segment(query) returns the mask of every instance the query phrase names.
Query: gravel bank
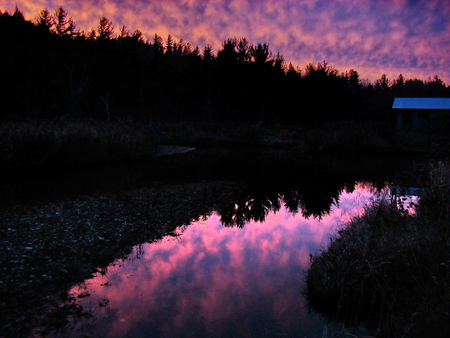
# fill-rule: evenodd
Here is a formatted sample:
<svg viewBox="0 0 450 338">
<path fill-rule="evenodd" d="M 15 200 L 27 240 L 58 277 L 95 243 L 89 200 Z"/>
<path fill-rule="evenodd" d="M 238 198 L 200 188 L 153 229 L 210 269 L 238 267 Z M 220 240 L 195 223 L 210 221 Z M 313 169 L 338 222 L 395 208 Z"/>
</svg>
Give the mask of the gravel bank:
<svg viewBox="0 0 450 338">
<path fill-rule="evenodd" d="M 164 186 L 156 184 L 150 188 L 116 195 L 88 197 L 48 205 L 23 208 L 19 206 L 0 210 L 0 337 L 29 336 L 34 329 L 38 328 L 41 333 L 66 325 L 68 315 L 74 314 L 78 309 L 69 305 L 61 306 L 70 286 L 87 278 L 93 273 L 107 266 L 115 259 L 123 257 L 129 253 L 134 245 L 157 240 L 172 233 L 178 227 L 209 213 L 224 203 L 233 203 L 233 197 L 238 188 L 235 184 L 223 182 L 199 182 L 201 183 L 172 186 Z"/>
</svg>

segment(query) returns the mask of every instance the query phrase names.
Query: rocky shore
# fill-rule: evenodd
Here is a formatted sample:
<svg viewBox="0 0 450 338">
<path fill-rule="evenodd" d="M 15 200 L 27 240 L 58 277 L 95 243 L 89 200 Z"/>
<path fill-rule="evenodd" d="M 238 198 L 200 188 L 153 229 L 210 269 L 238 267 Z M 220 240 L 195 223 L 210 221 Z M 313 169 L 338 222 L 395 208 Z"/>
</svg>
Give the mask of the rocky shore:
<svg viewBox="0 0 450 338">
<path fill-rule="evenodd" d="M 167 235 L 173 234 L 176 228 L 208 214 L 220 204 L 232 202 L 234 193 L 238 190 L 236 185 L 225 182 L 216 183 L 200 182 L 201 183 L 165 186 L 155 183 L 152 187 L 115 195 L 87 197 L 34 207 L 16 207 L 0 210 L 0 315 L 0 337 L 28 336 L 32 334 L 43 334 L 66 326 L 68 316 L 83 315 L 75 305 L 67 301 L 67 290 L 76 283 L 82 281 L 101 269 L 107 267 L 111 262 L 128 254 L 134 245 L 142 243 L 156 241 Z"/>
</svg>

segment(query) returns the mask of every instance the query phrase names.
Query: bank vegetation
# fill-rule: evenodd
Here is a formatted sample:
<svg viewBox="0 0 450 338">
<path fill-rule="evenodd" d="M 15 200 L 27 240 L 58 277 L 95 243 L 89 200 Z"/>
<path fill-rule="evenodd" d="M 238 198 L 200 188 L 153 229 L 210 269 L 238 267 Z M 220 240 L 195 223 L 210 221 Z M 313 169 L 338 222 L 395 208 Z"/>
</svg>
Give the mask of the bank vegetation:
<svg viewBox="0 0 450 338">
<path fill-rule="evenodd" d="M 312 263 L 307 275 L 305 292 L 309 303 L 312 308 L 326 315 L 331 319 L 342 321 L 351 326 L 356 326 L 363 322 L 377 337 L 448 337 L 450 329 L 450 167 L 448 163 L 439 162 L 430 165 L 428 174 L 422 184 L 420 199 L 412 214 L 408 208 L 398 207 L 398 200 L 382 199 L 366 207 L 364 215 L 355 218 L 339 231 L 329 247 L 312 257 Z"/>
</svg>

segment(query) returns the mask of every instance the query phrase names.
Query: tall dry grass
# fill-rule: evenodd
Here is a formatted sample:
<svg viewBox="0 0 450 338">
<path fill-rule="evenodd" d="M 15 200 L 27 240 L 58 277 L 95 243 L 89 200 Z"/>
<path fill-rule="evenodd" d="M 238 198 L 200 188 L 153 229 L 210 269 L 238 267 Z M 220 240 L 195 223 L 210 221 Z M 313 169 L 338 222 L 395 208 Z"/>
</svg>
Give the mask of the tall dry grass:
<svg viewBox="0 0 450 338">
<path fill-rule="evenodd" d="M 151 142 L 147 128 L 129 120 L 123 120 L 114 122 L 87 120 L 75 120 L 62 117 L 46 121 L 28 120 L 16 122 L 3 122 L 0 126 L 0 172 L 20 172 L 52 168 L 58 169 L 65 167 L 81 166 L 108 162 L 119 161 L 148 155 L 151 148 Z"/>
<path fill-rule="evenodd" d="M 310 269 L 307 274 L 305 294 L 311 307 L 331 318 L 342 321 L 349 325 L 357 325 L 362 322 L 378 337 L 447 337 L 450 333 L 450 263 L 449 218 L 450 196 L 449 188 L 450 166 L 441 162 L 431 167 L 415 214 L 411 214 L 386 198 L 366 207 L 365 214 L 350 221 L 345 228 L 339 231 L 329 246 L 313 257 Z"/>
<path fill-rule="evenodd" d="M 241 146 L 246 145 L 269 146 L 275 146 L 294 149 L 302 153 L 317 154 L 329 152 L 356 153 L 428 153 L 437 154 L 450 153 L 449 149 L 444 146 L 446 142 L 445 135 L 438 133 L 396 130 L 394 126 L 384 123 L 351 123 L 339 122 L 318 127 L 310 127 L 298 125 L 264 124 L 253 124 L 192 122 L 178 123 L 170 122 L 162 125 L 162 129 L 170 135 L 176 138 L 182 143 L 197 146 Z"/>
</svg>

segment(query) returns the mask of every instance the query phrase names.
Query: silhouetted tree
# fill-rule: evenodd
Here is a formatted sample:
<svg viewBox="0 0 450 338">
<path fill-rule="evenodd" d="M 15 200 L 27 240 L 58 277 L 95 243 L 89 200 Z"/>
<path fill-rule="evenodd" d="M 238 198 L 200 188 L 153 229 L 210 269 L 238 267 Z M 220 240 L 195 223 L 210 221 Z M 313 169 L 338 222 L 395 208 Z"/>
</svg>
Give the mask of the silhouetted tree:
<svg viewBox="0 0 450 338">
<path fill-rule="evenodd" d="M 22 13 L 19 9 L 17 5 L 18 4 L 16 4 L 13 11 L 12 16 L 12 17 L 21 21 L 25 21 L 24 17 Z"/>
<path fill-rule="evenodd" d="M 287 77 L 297 77 L 297 75 L 301 75 L 301 70 L 296 69 L 292 63 L 289 63 L 286 74 L 289 76 Z"/>
<path fill-rule="evenodd" d="M 208 44 L 207 44 L 204 49 L 203 52 L 203 59 L 207 62 L 214 60 L 214 54 L 212 50 L 212 47 Z"/>
<path fill-rule="evenodd" d="M 398 97 L 404 96 L 405 79 L 403 75 L 401 74 L 400 73 L 396 80 L 395 79 L 392 85 L 392 89 L 395 96 L 400 96 Z"/>
<path fill-rule="evenodd" d="M 376 90 L 383 91 L 387 91 L 389 88 L 390 84 L 390 80 L 388 79 L 386 74 L 383 74 L 380 79 L 376 80 L 375 87 Z"/>
<path fill-rule="evenodd" d="M 256 47 L 252 46 L 251 51 L 251 56 L 253 60 L 256 64 L 263 64 L 269 61 L 269 59 L 271 55 L 268 44 L 264 43 L 265 44 L 258 44 Z"/>
<path fill-rule="evenodd" d="M 37 19 L 37 26 L 48 31 L 51 29 L 54 23 L 51 15 L 47 8 L 45 8 L 39 12 Z"/>
<path fill-rule="evenodd" d="M 243 63 L 247 62 L 251 60 L 251 50 L 248 39 L 244 37 L 237 42 L 237 47 L 236 45 L 237 51 L 237 57 L 239 61 Z"/>
<path fill-rule="evenodd" d="M 411 96 L 450 96 L 449 87 L 437 76 L 426 81 L 415 79 L 406 80 L 401 76 L 391 83 L 384 74 L 374 85 L 367 80 L 362 81 L 355 69 L 341 73 L 326 62 L 306 65 L 304 69 L 285 62 L 281 54 L 272 53 L 267 43 L 251 44 L 246 37 L 226 39 L 216 54 L 208 44 L 202 50 L 181 39 L 177 41 L 170 34 L 165 42 L 157 33 L 148 41 L 137 28 L 132 34 L 122 25 L 115 39 L 112 22 L 102 15 L 97 28 L 84 33 L 75 30 L 75 25 L 61 5 L 51 15 L 46 8 L 39 12 L 35 23 L 25 20 L 17 5 L 13 12 L 0 11 L 0 59 L 9 66 L 3 70 L 0 91 L 3 101 L 2 112 L 11 112 L 26 116 L 37 117 L 64 114 L 100 118 L 127 116 L 143 119 L 173 119 L 214 121 L 281 122 L 286 123 L 317 124 L 346 119 L 386 121 L 394 95 Z"/>
<path fill-rule="evenodd" d="M 425 85 L 423 81 L 419 79 L 415 78 L 417 79 L 409 79 L 405 81 L 405 82 L 404 88 L 405 96 L 409 96 L 416 97 L 425 96 Z"/>
<path fill-rule="evenodd" d="M 60 36 L 66 35 L 74 33 L 75 29 L 75 25 L 72 18 L 71 17 L 67 18 L 68 13 L 64 10 L 62 6 L 59 6 L 55 11 L 53 15 L 53 28 L 56 33 Z"/>
<path fill-rule="evenodd" d="M 173 37 L 169 34 L 167 40 L 165 49 L 165 53 L 167 54 L 171 54 L 173 52 L 174 46 L 174 41 Z"/>
<path fill-rule="evenodd" d="M 114 28 L 111 21 L 104 16 L 102 16 L 99 20 L 99 22 L 97 30 L 98 34 L 97 36 L 97 40 L 111 40 L 113 37 L 114 32 Z"/>
<path fill-rule="evenodd" d="M 198 45 L 197 44 L 194 48 L 193 46 L 192 53 L 192 54 L 198 57 L 199 57 L 201 53 L 200 54 L 200 49 Z"/>
<path fill-rule="evenodd" d="M 359 73 L 356 70 L 352 69 L 351 69 L 348 74 L 348 77 L 349 83 L 352 89 L 356 90 L 359 89 L 361 80 L 360 79 Z"/>
<path fill-rule="evenodd" d="M 237 39 L 235 38 L 229 38 L 223 42 L 223 47 L 217 54 L 217 60 L 221 63 L 227 66 L 234 64 L 238 61 L 238 53 L 236 49 L 237 45 Z"/>
<path fill-rule="evenodd" d="M 129 32 L 123 24 L 119 29 L 119 32 L 117 38 L 119 41 L 127 37 L 129 37 Z"/>
<path fill-rule="evenodd" d="M 338 70 L 325 61 L 316 65 L 311 63 L 306 66 L 303 78 L 303 82 L 302 91 L 304 96 L 310 104 L 312 110 L 303 115 L 303 122 L 316 124 L 338 120 L 344 116 L 345 112 L 342 105 L 343 98 L 341 93 L 342 89 L 338 76 Z"/>
<path fill-rule="evenodd" d="M 136 42 L 141 43 L 145 43 L 145 39 L 142 33 L 139 29 L 135 29 L 137 30 L 134 30 L 131 36 L 132 39 Z"/>
<path fill-rule="evenodd" d="M 94 30 L 96 29 L 91 28 L 88 32 L 86 36 L 87 39 L 91 41 L 95 40 L 97 35 L 96 31 Z"/>
<path fill-rule="evenodd" d="M 428 96 L 441 97 L 445 97 L 449 95 L 449 92 L 442 79 L 437 75 L 435 75 L 432 80 L 431 78 L 425 83 L 426 91 L 426 95 Z"/>
<path fill-rule="evenodd" d="M 153 42 L 152 46 L 154 51 L 158 54 L 163 54 L 164 52 L 164 48 L 163 41 L 162 37 L 155 33 L 153 37 Z"/>
</svg>

